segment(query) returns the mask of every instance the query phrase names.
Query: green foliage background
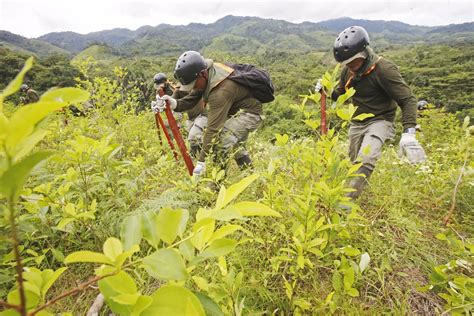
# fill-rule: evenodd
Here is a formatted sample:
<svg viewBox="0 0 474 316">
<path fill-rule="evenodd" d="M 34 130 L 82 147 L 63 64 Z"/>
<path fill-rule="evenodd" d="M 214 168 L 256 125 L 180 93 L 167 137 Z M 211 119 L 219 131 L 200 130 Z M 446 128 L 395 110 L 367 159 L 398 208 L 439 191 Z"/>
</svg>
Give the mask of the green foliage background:
<svg viewBox="0 0 474 316">
<path fill-rule="evenodd" d="M 197 183 L 189 179 L 184 166 L 176 163 L 166 144 L 161 146 L 157 138 L 153 115 L 148 109 L 153 95 L 151 79 L 156 72 L 165 71 L 171 78 L 176 56 L 171 54 L 182 47 L 143 39 L 132 54 L 126 56 L 114 47 L 93 44 L 75 56 L 53 55 L 39 59 L 23 80 L 43 95 L 50 87 L 78 86 L 90 93 L 90 107 L 77 104 L 88 116 L 75 118 L 67 111 L 59 112 L 34 126 L 43 138 L 35 150 L 47 150 L 59 153 L 33 170 L 20 194 L 16 218 L 24 267 L 29 267 L 32 279 L 38 269 L 55 271 L 59 282 L 41 293 L 43 301 L 57 295 L 93 274 L 108 273 L 121 254 L 131 261 L 144 259 L 145 268 L 124 268 L 116 275 L 99 283 L 100 290 L 107 295 L 109 308 L 119 314 L 128 314 L 131 300 L 138 306 L 138 298 L 163 303 L 157 290 L 163 288 L 177 299 L 188 298 L 192 306 L 205 306 L 207 313 L 245 315 L 281 313 L 286 315 L 309 314 L 407 314 L 472 313 L 474 296 L 472 235 L 474 231 L 473 196 L 472 128 L 464 116 L 473 112 L 473 45 L 468 41 L 461 43 L 397 45 L 428 31 L 415 29 L 413 37 L 397 38 L 395 32 L 385 38 L 379 37 L 378 53 L 396 62 L 418 98 L 427 100 L 436 106 L 418 115 L 422 130 L 417 136 L 427 152 L 429 160 L 421 165 L 411 166 L 396 156 L 397 143 L 388 143 L 364 194 L 352 213 L 341 211 L 339 203 L 346 203 L 344 187 L 355 171 L 347 158 L 347 133 L 333 113 L 330 119 L 336 127 L 331 137 L 323 138 L 303 120 L 318 117 L 319 102 L 302 102 L 300 95 L 308 95 L 316 80 L 335 66 L 330 50 L 310 47 L 301 38 L 318 39 L 325 45 L 333 37 L 313 31 L 269 39 L 282 28 L 279 23 L 265 29 L 254 20 L 248 20 L 231 34 L 218 36 L 206 45 L 204 53 L 215 60 L 256 64 L 270 71 L 277 90 L 277 99 L 264 107 L 266 119 L 262 128 L 250 138 L 249 149 L 255 164 L 254 169 L 241 172 L 232 163 L 226 177 L 211 166 L 205 182 Z M 235 202 L 257 202 L 283 217 L 240 218 L 231 210 L 211 229 L 226 229 L 227 239 L 217 246 L 200 245 L 204 241 L 194 240 L 205 260 L 194 262 L 189 250 L 171 243 L 184 243 L 201 215 L 223 203 L 222 195 L 212 190 L 216 186 L 225 186 L 236 198 Z M 9 235 L 3 233 L 0 237 L 0 297 L 15 301 L 14 258 Z M 189 215 L 182 233 L 165 231 L 157 238 L 149 227 L 132 231 L 125 228 L 137 219 L 150 219 L 162 227 L 157 217 L 175 212 Z M 27 55 L 1 47 L 0 64 L 0 89 L 4 88 L 21 68 Z M 49 309 L 51 313 L 70 312 L 84 315 L 98 292 L 85 291 L 78 297 L 68 297 Z M 108 267 L 97 270 L 79 254 L 69 254 L 84 250 L 97 252 L 98 262 L 109 263 Z M 7 197 L 0 198 L 0 229 L 10 232 Z M 16 94 L 5 99 L 3 112 L 7 118 L 19 109 Z M 163 254 L 175 269 L 164 273 L 154 264 Z M 455 208 L 452 224 L 445 228 L 441 221 L 453 204 Z M 136 290 L 131 293 L 113 292 L 121 282 Z M 158 45 L 165 55 L 139 55 L 137 51 L 152 52 Z M 231 184 L 249 182 L 239 195 Z M 140 251 L 124 252 L 132 243 L 138 240 Z M 6 156 L 2 154 L 1 172 L 7 169 Z M 185 30 L 174 30 L 169 36 L 184 35 Z M 452 197 L 456 186 L 456 202 Z"/>
</svg>

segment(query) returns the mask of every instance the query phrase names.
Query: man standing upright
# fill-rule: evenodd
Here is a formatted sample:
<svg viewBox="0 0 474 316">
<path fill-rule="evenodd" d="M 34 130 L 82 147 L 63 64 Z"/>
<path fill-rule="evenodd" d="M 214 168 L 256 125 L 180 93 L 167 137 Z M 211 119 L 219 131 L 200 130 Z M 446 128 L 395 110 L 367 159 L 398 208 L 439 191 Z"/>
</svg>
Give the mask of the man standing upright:
<svg viewBox="0 0 474 316">
<path fill-rule="evenodd" d="M 336 39 L 333 48 L 333 53 L 336 60 L 344 66 L 342 70 L 339 85 L 331 97 L 335 99 L 352 86 L 356 91 L 352 98 L 352 103 L 358 107 L 353 117 L 365 113 L 373 115 L 361 121 L 352 121 L 349 130 L 349 154 L 352 162 L 363 162 L 358 172 L 366 176 L 354 178 L 349 185 L 356 190 L 348 195 L 355 200 L 360 195 L 375 167 L 375 163 L 380 157 L 382 148 L 385 141 L 394 137 L 395 133 L 394 122 L 397 105 L 401 108 L 403 131 L 400 142 L 400 153 L 405 155 L 411 163 L 417 163 L 426 159 L 425 152 L 416 139 L 415 134 L 417 102 L 410 89 L 403 79 L 397 66 L 392 62 L 375 54 L 369 46 L 369 36 L 365 29 L 359 26 L 353 26 L 342 31 Z M 316 90 L 321 89 L 321 84 L 317 84 Z"/>
</svg>

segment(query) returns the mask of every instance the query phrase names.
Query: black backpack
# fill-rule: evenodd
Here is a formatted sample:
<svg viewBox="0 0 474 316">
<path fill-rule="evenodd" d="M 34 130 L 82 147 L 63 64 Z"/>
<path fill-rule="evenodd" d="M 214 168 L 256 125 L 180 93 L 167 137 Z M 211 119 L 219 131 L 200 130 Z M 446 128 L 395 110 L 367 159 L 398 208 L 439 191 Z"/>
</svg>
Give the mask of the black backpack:
<svg viewBox="0 0 474 316">
<path fill-rule="evenodd" d="M 272 101 L 275 99 L 274 94 L 274 88 L 269 74 L 266 70 L 260 69 L 252 65 L 248 64 L 240 64 L 226 63 L 226 65 L 234 69 L 234 72 L 227 78 L 235 82 L 251 89 L 253 92 L 254 97 L 263 103 L 267 103 Z"/>
</svg>

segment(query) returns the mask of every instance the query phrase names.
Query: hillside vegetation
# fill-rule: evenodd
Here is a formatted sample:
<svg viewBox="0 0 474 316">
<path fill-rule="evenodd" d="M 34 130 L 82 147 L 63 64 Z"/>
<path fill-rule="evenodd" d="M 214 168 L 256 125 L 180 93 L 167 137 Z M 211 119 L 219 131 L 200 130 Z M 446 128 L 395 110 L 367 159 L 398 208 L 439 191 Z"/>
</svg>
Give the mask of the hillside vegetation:
<svg viewBox="0 0 474 316">
<path fill-rule="evenodd" d="M 399 137 L 386 145 L 368 187 L 355 204 L 346 197 L 348 183 L 358 169 L 348 159 L 347 123 L 351 118 L 348 101 L 328 100 L 329 134 L 319 135 L 320 109 L 319 94 L 312 94 L 315 81 L 325 75 L 327 89 L 337 82 L 339 70 L 330 51 L 333 35 L 309 23 L 288 26 L 284 21 L 262 20 L 272 26 L 263 27 L 259 18 L 226 17 L 212 25 L 192 24 L 185 27 L 158 26 L 138 29 L 147 35 L 140 39 L 122 38 L 115 32 L 117 44 L 87 46 L 73 58 L 55 54 L 33 61 L 27 54 L 0 47 L 0 230 L 0 316 L 27 315 L 85 315 L 100 292 L 106 300 L 99 315 L 340 315 L 414 314 L 419 315 L 472 315 L 474 311 L 474 175 L 472 118 L 473 114 L 473 42 L 399 45 L 379 34 L 386 45 L 375 46 L 378 53 L 396 62 L 418 98 L 428 100 L 432 105 L 417 115 L 421 130 L 417 135 L 429 158 L 424 162 L 413 166 L 397 154 Z M 241 172 L 232 160 L 225 172 L 208 160 L 207 175 L 199 180 L 190 178 L 182 160 L 176 161 L 168 145 L 158 140 L 154 114 L 148 109 L 154 94 L 151 80 L 156 72 L 165 72 L 170 76 L 185 39 L 197 34 L 189 31 L 189 27 L 209 31 L 209 38 L 195 37 L 206 56 L 218 61 L 248 62 L 267 69 L 276 83 L 276 101 L 264 105 L 265 117 L 263 126 L 250 136 L 248 147 L 255 166 Z M 185 38 L 160 46 L 164 55 L 149 54 L 158 45 L 153 33 L 169 28 Z M 19 107 L 19 86 L 25 81 L 42 95 L 38 103 Z M 128 44 L 144 54 L 125 54 L 119 51 Z M 411 30 L 415 38 L 434 29 L 417 27 Z M 85 114 L 79 117 L 67 108 L 73 104 Z M 397 118 L 397 135 L 402 130 Z M 217 31 L 226 26 L 226 35 Z"/>
</svg>

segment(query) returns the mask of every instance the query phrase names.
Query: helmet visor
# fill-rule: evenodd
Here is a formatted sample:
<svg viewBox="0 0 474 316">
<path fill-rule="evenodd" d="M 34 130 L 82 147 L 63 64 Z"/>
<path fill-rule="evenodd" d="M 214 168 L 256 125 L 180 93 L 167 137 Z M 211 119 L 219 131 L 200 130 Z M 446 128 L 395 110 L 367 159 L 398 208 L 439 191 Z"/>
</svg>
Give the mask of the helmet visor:
<svg viewBox="0 0 474 316">
<path fill-rule="evenodd" d="M 185 85 L 181 85 L 180 89 L 179 90 L 188 92 L 192 90 L 193 89 L 197 79 L 196 79 L 190 83 Z"/>
<path fill-rule="evenodd" d="M 367 59 L 366 58 L 368 57 L 368 53 L 367 55 L 366 51 L 362 51 L 349 58 L 348 59 L 341 62 L 341 65 L 344 66 L 356 59 L 359 58 Z"/>
</svg>

